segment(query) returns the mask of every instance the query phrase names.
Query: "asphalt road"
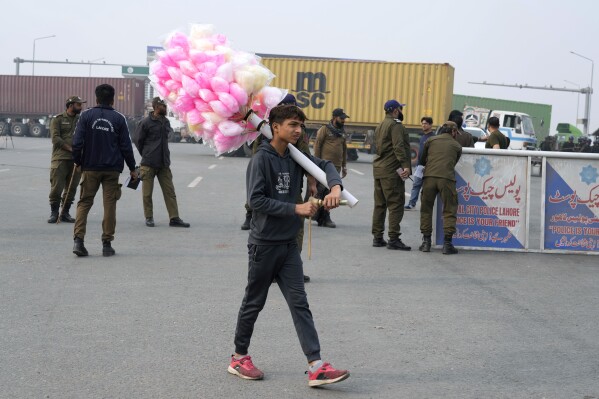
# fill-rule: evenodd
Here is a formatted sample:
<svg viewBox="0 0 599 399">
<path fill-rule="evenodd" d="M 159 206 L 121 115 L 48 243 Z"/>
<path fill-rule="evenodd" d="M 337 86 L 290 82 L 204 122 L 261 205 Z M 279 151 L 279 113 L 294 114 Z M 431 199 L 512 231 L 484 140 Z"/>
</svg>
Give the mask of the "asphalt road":
<svg viewBox="0 0 599 399">
<path fill-rule="evenodd" d="M 14 138 L 15 148 L 0 149 L 0 398 L 515 398 L 599 398 L 599 262 L 595 256 L 481 251 L 461 251 L 457 256 L 443 256 L 438 249 L 429 254 L 419 253 L 418 211 L 405 212 L 402 240 L 415 248 L 410 253 L 371 247 L 372 177 L 368 154 L 352 164 L 344 185 L 361 201 L 355 209 L 341 208 L 332 213 L 338 229 L 312 228 L 312 260 L 304 250 L 305 272 L 313 278 L 306 287 L 321 342 L 323 358 L 337 367 L 351 369 L 349 380 L 319 390 L 307 387 L 306 366 L 285 301 L 275 285 L 257 323 L 249 354 L 266 375 L 264 381 L 246 381 L 227 374 L 236 319 L 246 283 L 246 232 L 239 229 L 244 217 L 244 179 L 248 158 L 216 158 L 208 148 L 192 144 L 171 144 L 173 171 L 181 217 L 193 226 L 189 229 L 171 228 L 157 183 L 154 198 L 156 228 L 145 227 L 140 192 L 125 189 L 118 207 L 114 258 L 101 257 L 101 196 L 97 197 L 88 220 L 87 259 L 72 255 L 72 224 L 46 224 L 48 214 L 50 139 Z"/>
</svg>

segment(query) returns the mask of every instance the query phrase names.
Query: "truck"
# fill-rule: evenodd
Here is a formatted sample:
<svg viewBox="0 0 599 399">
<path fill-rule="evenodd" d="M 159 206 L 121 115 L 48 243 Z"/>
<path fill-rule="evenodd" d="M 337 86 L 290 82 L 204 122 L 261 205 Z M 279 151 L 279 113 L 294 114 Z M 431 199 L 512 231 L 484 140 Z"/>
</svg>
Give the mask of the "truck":
<svg viewBox="0 0 599 399">
<path fill-rule="evenodd" d="M 145 80 L 130 78 L 74 77 L 50 76 L 34 76 L 0 75 L 0 135 L 43 137 L 48 137 L 50 124 L 52 117 L 64 112 L 67 98 L 76 94 L 87 101 L 83 108 L 95 106 L 95 87 L 104 83 L 112 85 L 115 89 L 115 101 L 114 108 L 126 116 L 131 128 L 136 120 L 140 119 L 144 115 L 145 107 Z"/>
<path fill-rule="evenodd" d="M 465 126 L 471 128 L 478 128 L 487 131 L 488 119 L 492 117 L 498 117 L 500 124 L 500 129 L 510 140 L 509 149 L 517 150 L 531 148 L 535 147 L 537 141 L 534 128 L 531 117 L 527 114 L 521 112 L 513 111 L 495 110 L 467 105 L 463 109 Z"/>
<path fill-rule="evenodd" d="M 303 109 L 309 119 L 305 123 L 307 132 L 312 143 L 318 129 L 330 121 L 333 109 L 342 108 L 350 116 L 345 122 L 345 127 L 349 160 L 357 160 L 360 152 L 375 152 L 373 136 L 376 127 L 383 119 L 385 115 L 383 105 L 387 100 L 394 99 L 406 104 L 403 123 L 410 135 L 413 162 L 417 159 L 419 135 L 421 128 L 420 119 L 424 116 L 431 116 L 436 124 L 445 120 L 451 109 L 453 97 L 454 69 L 449 63 L 408 63 L 330 58 L 305 57 L 265 54 L 257 54 L 262 57 L 262 63 L 275 74 L 271 85 L 287 89 L 297 98 L 298 106 Z"/>
</svg>

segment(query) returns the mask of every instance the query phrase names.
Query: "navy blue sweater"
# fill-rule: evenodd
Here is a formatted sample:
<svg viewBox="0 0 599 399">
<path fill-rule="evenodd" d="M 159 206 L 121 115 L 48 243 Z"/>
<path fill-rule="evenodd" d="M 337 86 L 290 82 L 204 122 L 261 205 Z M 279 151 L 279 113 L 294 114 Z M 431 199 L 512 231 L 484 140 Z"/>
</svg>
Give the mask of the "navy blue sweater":
<svg viewBox="0 0 599 399">
<path fill-rule="evenodd" d="M 82 112 L 75 130 L 72 146 L 72 156 L 75 163 L 80 166 L 83 171 L 123 171 L 125 160 L 130 171 L 135 170 L 135 162 L 132 145 L 125 117 L 110 106 L 99 105 Z"/>
</svg>

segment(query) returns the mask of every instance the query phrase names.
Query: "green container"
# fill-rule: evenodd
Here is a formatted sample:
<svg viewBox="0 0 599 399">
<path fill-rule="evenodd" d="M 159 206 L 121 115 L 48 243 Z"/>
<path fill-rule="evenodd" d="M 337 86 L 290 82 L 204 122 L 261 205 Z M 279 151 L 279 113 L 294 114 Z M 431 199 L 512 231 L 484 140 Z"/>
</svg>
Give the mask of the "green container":
<svg viewBox="0 0 599 399">
<path fill-rule="evenodd" d="M 540 142 L 550 133 L 552 105 L 532 103 L 498 99 L 453 94 L 453 109 L 463 110 L 465 106 L 472 106 L 491 109 L 492 110 L 499 110 L 521 112 L 530 115 L 533 121 L 535 132 L 538 142 Z"/>
</svg>

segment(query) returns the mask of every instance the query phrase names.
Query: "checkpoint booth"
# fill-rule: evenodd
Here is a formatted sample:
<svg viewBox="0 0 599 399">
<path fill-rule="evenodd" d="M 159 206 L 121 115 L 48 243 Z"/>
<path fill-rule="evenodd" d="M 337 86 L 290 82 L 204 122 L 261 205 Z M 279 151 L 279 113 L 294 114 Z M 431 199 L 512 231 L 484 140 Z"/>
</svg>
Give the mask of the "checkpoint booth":
<svg viewBox="0 0 599 399">
<path fill-rule="evenodd" d="M 457 230 L 452 243 L 459 248 L 479 250 L 599 254 L 599 154 L 581 153 L 568 153 L 544 151 L 498 150 L 463 148 L 463 154 L 456 167 L 456 188 L 458 196 Z M 434 232 L 434 245 L 439 246 L 443 245 L 442 213 L 442 202 L 437 200 Z M 539 158 L 541 167 L 540 182 L 536 168 Z M 536 233 L 535 240 L 531 240 L 531 231 Z M 536 189 L 531 196 L 531 185 Z"/>
</svg>

